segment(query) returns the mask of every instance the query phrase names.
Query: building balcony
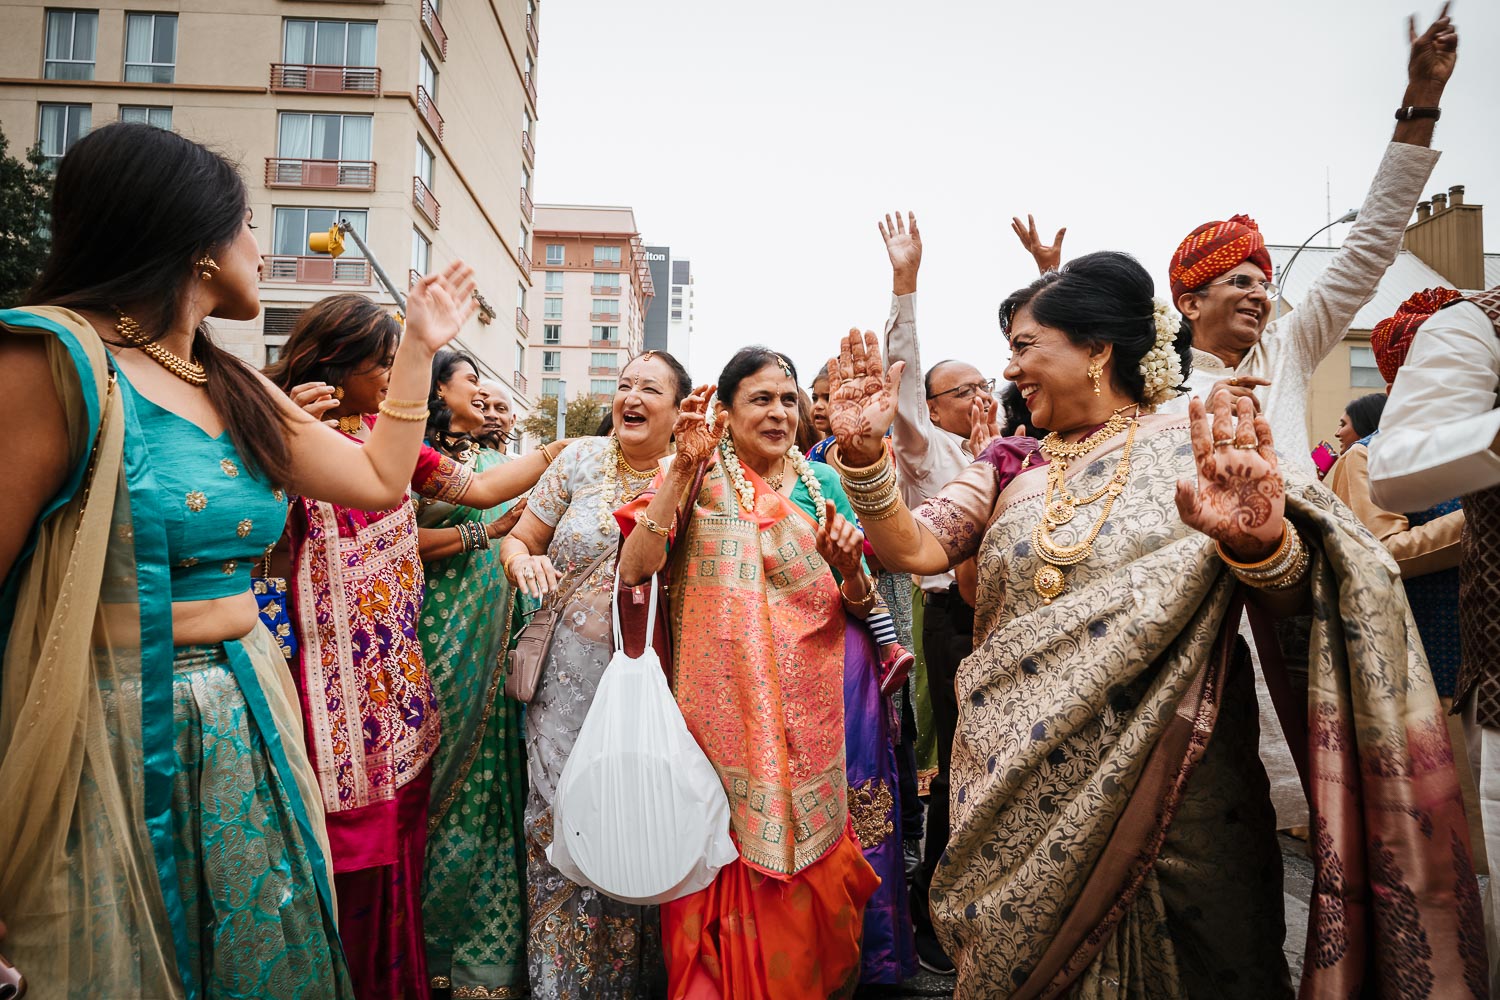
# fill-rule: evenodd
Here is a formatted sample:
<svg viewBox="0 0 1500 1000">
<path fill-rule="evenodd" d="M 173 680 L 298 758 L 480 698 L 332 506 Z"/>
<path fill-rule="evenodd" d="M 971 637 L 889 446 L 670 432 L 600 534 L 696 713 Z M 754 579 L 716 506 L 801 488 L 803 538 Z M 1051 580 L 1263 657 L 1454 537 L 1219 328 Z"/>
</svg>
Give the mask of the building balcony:
<svg viewBox="0 0 1500 1000">
<path fill-rule="evenodd" d="M 431 0 L 422 0 L 421 7 L 421 21 L 429 36 L 438 50 L 441 58 L 445 60 L 447 47 L 448 37 L 438 16 L 437 10 Z"/>
<path fill-rule="evenodd" d="M 438 140 L 442 142 L 444 135 L 444 121 L 432 97 L 420 83 L 417 88 L 417 107 L 419 114 L 427 123 Z"/>
<path fill-rule="evenodd" d="M 379 94 L 381 87 L 381 70 L 377 67 L 358 67 L 326 65 L 272 63 L 270 74 L 270 91 L 277 92 L 328 94 L 344 94 L 374 96 Z"/>
<path fill-rule="evenodd" d="M 410 269 L 408 276 L 408 289 L 413 288 L 422 276 L 416 269 Z"/>
<path fill-rule="evenodd" d="M 420 177 L 413 177 L 413 203 L 436 229 L 440 227 L 440 204 Z"/>
<path fill-rule="evenodd" d="M 524 75 L 524 85 L 532 108 L 535 109 L 537 105 L 537 91 L 532 74 L 528 73 Z"/>
<path fill-rule="evenodd" d="M 592 349 L 617 349 L 621 346 L 619 340 L 615 339 L 591 339 L 588 346 Z"/>
<path fill-rule="evenodd" d="M 520 190 L 520 207 L 523 218 L 529 223 L 534 222 L 534 204 L 527 190 L 523 186 Z"/>
<path fill-rule="evenodd" d="M 271 188 L 292 188 L 370 191 L 375 190 L 376 164 L 372 161 L 277 158 L 267 157 L 266 161 L 265 186 Z"/>
<path fill-rule="evenodd" d="M 528 131 L 521 132 L 521 142 L 524 160 L 529 164 L 534 165 L 535 157 L 535 149 Z"/>
<path fill-rule="evenodd" d="M 532 14 L 526 14 L 526 31 L 533 53 L 537 51 L 539 47 L 539 38 L 535 19 Z"/>
<path fill-rule="evenodd" d="M 617 365 L 615 366 L 590 366 L 588 372 L 590 376 L 605 377 L 617 377 L 620 369 Z"/>
<path fill-rule="evenodd" d="M 518 331 L 524 335 L 529 335 L 529 319 L 523 310 L 519 307 L 516 308 L 516 326 Z"/>
<path fill-rule="evenodd" d="M 532 272 L 532 263 L 529 255 L 523 247 L 517 247 L 517 254 L 518 262 L 522 272 L 530 279 Z"/>
<path fill-rule="evenodd" d="M 339 284 L 368 286 L 371 282 L 372 271 L 368 260 L 346 257 L 338 259 L 325 256 L 298 256 L 266 255 L 262 257 L 264 265 L 262 281 L 320 285 Z"/>
<path fill-rule="evenodd" d="M 590 314 L 590 321 L 600 323 L 618 323 L 620 320 L 620 313 L 616 312 L 610 313 L 595 312 Z"/>
<path fill-rule="evenodd" d="M 593 285 L 591 288 L 591 293 L 596 296 L 606 296 L 613 295 L 618 296 L 621 292 L 621 286 L 615 285 Z"/>
<path fill-rule="evenodd" d="M 601 260 L 596 258 L 593 262 L 593 268 L 597 270 L 619 270 L 622 266 L 620 261 Z"/>
<path fill-rule="evenodd" d="M 518 393 L 524 396 L 528 394 L 528 381 L 524 374 L 519 371 L 513 371 L 512 385 Z"/>
</svg>

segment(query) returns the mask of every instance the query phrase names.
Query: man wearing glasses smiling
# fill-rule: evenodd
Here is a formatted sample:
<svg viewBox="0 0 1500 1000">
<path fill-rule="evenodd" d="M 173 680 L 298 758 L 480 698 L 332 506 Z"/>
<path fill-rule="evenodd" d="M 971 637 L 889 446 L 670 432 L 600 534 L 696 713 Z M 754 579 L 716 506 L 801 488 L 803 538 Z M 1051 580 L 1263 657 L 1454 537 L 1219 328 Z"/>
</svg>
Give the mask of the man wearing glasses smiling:
<svg viewBox="0 0 1500 1000">
<path fill-rule="evenodd" d="M 1314 477 L 1306 425 L 1308 386 L 1317 365 L 1339 344 L 1358 311 L 1373 297 L 1379 281 L 1394 260 L 1410 218 L 1440 154 L 1429 148 L 1441 97 L 1456 60 L 1457 35 L 1445 3 L 1435 22 L 1419 37 L 1413 16 L 1409 23 L 1408 85 L 1397 113 L 1395 131 L 1349 236 L 1324 272 L 1302 294 L 1293 311 L 1268 326 L 1273 302 L 1277 297 L 1270 256 L 1255 221 L 1244 215 L 1194 228 L 1173 254 L 1169 270 L 1173 301 L 1192 331 L 1193 365 L 1185 393 L 1161 409 L 1185 412 L 1190 394 L 1208 400 L 1214 392 L 1253 396 L 1258 390 L 1284 465 Z"/>
</svg>

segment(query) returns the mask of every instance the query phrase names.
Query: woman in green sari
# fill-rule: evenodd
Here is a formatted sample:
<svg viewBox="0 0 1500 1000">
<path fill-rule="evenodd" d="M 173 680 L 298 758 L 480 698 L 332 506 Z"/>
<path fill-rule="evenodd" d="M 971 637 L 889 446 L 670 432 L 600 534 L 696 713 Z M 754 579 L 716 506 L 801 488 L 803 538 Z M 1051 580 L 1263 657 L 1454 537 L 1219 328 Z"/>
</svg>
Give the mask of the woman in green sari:
<svg viewBox="0 0 1500 1000">
<path fill-rule="evenodd" d="M 525 499 L 484 511 L 425 499 L 418 510 L 419 545 L 426 572 L 426 593 L 417 628 L 443 721 L 443 737 L 434 756 L 423 901 L 429 972 L 433 989 L 451 989 L 453 997 L 511 998 L 526 995 L 523 813 L 526 763 L 522 739 L 522 705 L 502 694 L 505 658 L 517 605 L 499 558 L 499 542 L 515 524 L 525 506 Z M 478 446 L 472 438 L 485 428 L 485 398 L 474 358 L 447 350 L 433 359 L 428 444 L 478 473 L 508 460 L 502 452 Z"/>
</svg>

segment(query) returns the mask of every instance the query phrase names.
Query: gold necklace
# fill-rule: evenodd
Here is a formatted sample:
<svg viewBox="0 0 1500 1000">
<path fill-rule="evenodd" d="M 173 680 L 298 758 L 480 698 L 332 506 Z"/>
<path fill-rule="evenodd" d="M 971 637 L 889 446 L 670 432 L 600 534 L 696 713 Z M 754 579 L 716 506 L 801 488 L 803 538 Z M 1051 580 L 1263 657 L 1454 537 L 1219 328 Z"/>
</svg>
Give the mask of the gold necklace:
<svg viewBox="0 0 1500 1000">
<path fill-rule="evenodd" d="M 1122 456 L 1109 482 L 1082 501 L 1072 497 L 1065 485 L 1068 458 L 1060 457 L 1049 467 L 1043 518 L 1033 526 L 1032 545 L 1043 564 L 1034 574 L 1033 586 L 1046 605 L 1066 591 L 1067 585 L 1062 569 L 1080 563 L 1092 555 L 1094 542 L 1111 512 L 1114 502 L 1129 484 L 1130 458 L 1139 421 L 1134 418 L 1120 418 L 1129 425 Z M 1072 520 L 1077 506 L 1087 505 L 1101 499 L 1105 500 L 1099 516 L 1081 541 L 1069 546 L 1058 545 L 1049 537 L 1055 528 Z M 1096 439 L 1109 428 L 1105 427 L 1077 444 L 1083 444 Z"/>
<path fill-rule="evenodd" d="M 770 486 L 773 491 L 780 492 L 784 482 L 786 470 L 786 459 L 783 457 L 775 475 L 767 475 L 763 477 L 766 483 Z"/>
<path fill-rule="evenodd" d="M 347 435 L 355 435 L 363 425 L 363 420 L 362 415 L 358 414 L 342 416 L 337 418 L 338 428 L 341 432 Z"/>
<path fill-rule="evenodd" d="M 607 533 L 618 530 L 613 514 L 615 509 L 634 499 L 649 486 L 656 473 L 656 469 L 639 470 L 630 465 L 625 458 L 618 437 L 609 438 L 609 447 L 613 453 L 613 462 L 606 466 L 604 488 L 607 501 L 599 513 L 598 522 L 601 532 Z"/>
<path fill-rule="evenodd" d="M 117 310 L 118 318 L 115 329 L 132 347 L 140 350 L 172 374 L 190 384 L 199 387 L 205 386 L 208 380 L 204 367 L 195 361 L 183 359 L 145 336 L 137 321 Z"/>
</svg>

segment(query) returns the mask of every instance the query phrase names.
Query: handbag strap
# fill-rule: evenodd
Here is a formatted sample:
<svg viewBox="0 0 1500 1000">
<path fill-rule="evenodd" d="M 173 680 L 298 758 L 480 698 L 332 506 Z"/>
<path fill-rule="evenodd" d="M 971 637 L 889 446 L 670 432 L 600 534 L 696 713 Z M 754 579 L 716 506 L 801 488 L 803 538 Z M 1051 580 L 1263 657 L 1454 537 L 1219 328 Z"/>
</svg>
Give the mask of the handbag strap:
<svg viewBox="0 0 1500 1000">
<path fill-rule="evenodd" d="M 597 558 L 581 573 L 571 578 L 566 586 L 553 593 L 550 605 L 559 610 L 572 598 L 585 581 L 595 573 L 608 560 L 615 558 L 616 552 L 607 549 Z"/>
</svg>

